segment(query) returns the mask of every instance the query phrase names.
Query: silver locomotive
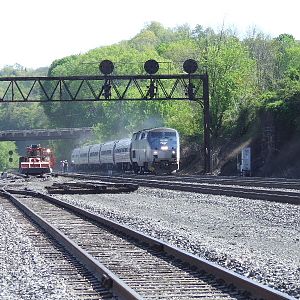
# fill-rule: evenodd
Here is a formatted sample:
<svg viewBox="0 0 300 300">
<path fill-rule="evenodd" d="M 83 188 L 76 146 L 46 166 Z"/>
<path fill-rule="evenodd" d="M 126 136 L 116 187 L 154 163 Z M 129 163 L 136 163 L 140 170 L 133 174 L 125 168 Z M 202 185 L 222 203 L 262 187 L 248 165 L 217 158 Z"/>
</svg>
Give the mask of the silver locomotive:
<svg viewBox="0 0 300 300">
<path fill-rule="evenodd" d="M 165 173 L 170 173 L 179 169 L 180 152 L 179 135 L 175 129 L 162 127 L 160 128 L 145 129 L 134 133 L 132 137 L 100 144 L 89 145 L 74 149 L 71 155 L 71 159 L 74 170 L 104 170 L 133 171 L 136 173 L 142 173 L 147 172 L 160 174 Z"/>
</svg>

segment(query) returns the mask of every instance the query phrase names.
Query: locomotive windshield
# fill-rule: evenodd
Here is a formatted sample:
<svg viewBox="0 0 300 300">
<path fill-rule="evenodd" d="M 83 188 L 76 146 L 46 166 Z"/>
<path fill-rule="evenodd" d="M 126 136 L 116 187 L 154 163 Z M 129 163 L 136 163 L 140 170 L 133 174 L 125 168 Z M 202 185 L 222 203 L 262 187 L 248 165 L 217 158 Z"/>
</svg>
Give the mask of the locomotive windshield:
<svg viewBox="0 0 300 300">
<path fill-rule="evenodd" d="M 149 132 L 147 138 L 152 149 L 161 149 L 161 147 L 166 147 L 167 145 L 167 149 L 176 149 L 177 147 L 177 143 L 176 132 Z"/>
</svg>

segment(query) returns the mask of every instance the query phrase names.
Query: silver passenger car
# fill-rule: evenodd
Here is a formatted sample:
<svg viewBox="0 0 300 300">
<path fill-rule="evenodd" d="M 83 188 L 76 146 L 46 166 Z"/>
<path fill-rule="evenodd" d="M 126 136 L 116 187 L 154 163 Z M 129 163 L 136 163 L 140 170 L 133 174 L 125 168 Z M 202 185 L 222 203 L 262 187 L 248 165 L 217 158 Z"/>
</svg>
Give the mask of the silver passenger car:
<svg viewBox="0 0 300 300">
<path fill-rule="evenodd" d="M 79 165 L 81 165 L 85 167 L 88 167 L 89 161 L 89 152 L 90 146 L 84 146 L 80 148 L 79 155 Z"/>
<path fill-rule="evenodd" d="M 80 148 L 76 148 L 72 151 L 71 156 L 71 162 L 72 166 L 77 166 L 79 164 L 80 156 Z"/>
<path fill-rule="evenodd" d="M 114 150 L 114 162 L 117 167 L 118 168 L 122 170 L 130 170 L 131 168 L 131 138 L 125 138 L 127 139 L 123 139 L 116 142 Z"/>
<path fill-rule="evenodd" d="M 74 169 L 92 170 L 96 170 L 100 169 L 112 172 L 113 170 L 124 171 L 132 170 L 136 173 L 148 172 L 162 174 L 168 174 L 179 169 L 180 151 L 179 135 L 176 129 L 161 127 L 159 128 L 144 129 L 133 134 L 131 138 L 125 138 L 120 140 L 112 141 L 102 144 L 96 144 L 74 149 L 71 156 Z"/>
<path fill-rule="evenodd" d="M 96 166 L 100 167 L 100 156 L 101 148 L 102 144 L 95 144 L 90 146 L 89 155 L 89 165 L 92 166 Z"/>
<path fill-rule="evenodd" d="M 106 167 L 111 168 L 114 164 L 114 151 L 115 145 L 117 141 L 112 141 L 110 142 L 109 142 L 102 144 L 100 154 L 100 159 L 101 165 L 105 165 Z"/>
</svg>

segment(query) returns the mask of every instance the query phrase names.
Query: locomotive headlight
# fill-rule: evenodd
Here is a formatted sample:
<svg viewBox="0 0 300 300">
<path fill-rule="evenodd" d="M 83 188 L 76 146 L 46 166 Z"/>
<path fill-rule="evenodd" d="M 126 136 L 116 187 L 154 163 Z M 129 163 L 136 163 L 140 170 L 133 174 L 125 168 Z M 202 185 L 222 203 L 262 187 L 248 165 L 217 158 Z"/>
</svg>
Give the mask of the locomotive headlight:
<svg viewBox="0 0 300 300">
<path fill-rule="evenodd" d="M 176 151 L 174 150 L 173 149 L 172 154 L 176 154 Z"/>
<path fill-rule="evenodd" d="M 153 150 L 153 155 L 157 155 L 158 153 L 159 152 L 155 150 L 154 152 Z"/>
<path fill-rule="evenodd" d="M 161 145 L 161 150 L 168 150 L 168 146 L 167 145 L 163 145 L 162 147 Z"/>
</svg>

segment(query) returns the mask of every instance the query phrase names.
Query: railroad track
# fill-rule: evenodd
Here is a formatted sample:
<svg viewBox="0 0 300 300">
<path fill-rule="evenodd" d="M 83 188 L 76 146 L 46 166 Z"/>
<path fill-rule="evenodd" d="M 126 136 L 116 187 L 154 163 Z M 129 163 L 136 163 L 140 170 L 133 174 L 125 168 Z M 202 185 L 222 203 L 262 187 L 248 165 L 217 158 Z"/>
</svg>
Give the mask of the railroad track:
<svg viewBox="0 0 300 300">
<path fill-rule="evenodd" d="M 183 182 L 192 183 L 203 183 L 221 185 L 245 186 L 254 187 L 272 188 L 283 189 L 291 189 L 300 190 L 300 180 L 298 179 L 277 178 L 257 177 L 226 176 L 199 175 L 154 175 L 148 174 L 142 175 L 138 175 L 127 173 L 123 175 L 114 175 L 115 177 L 119 177 L 141 179 L 162 180 Z M 104 173 L 100 175 L 105 175 Z"/>
<path fill-rule="evenodd" d="M 10 201 L 6 197 L 0 196 L 0 205 L 14 218 L 27 234 L 35 248 L 38 249 L 42 256 L 47 258 L 48 265 L 54 275 L 59 277 L 60 281 L 62 278 L 67 286 L 68 285 L 77 298 L 98 300 L 107 299 L 114 299 L 110 291 L 101 284 L 98 279 L 71 255 L 67 252 L 65 248 L 60 244 L 44 230 L 35 224 L 30 220 Z"/>
<path fill-rule="evenodd" d="M 62 245 L 82 265 L 92 273 L 95 278 L 114 295 L 122 299 L 192 299 L 197 298 L 212 299 L 294 299 L 287 295 L 262 285 L 207 261 L 178 249 L 158 240 L 142 234 L 127 227 L 91 213 L 50 196 L 35 192 L 8 189 L 1 192 L 7 197 Z"/>
<path fill-rule="evenodd" d="M 157 176 L 149 175 L 153 178 L 166 180 L 173 181 L 179 181 L 186 182 L 214 184 L 223 185 L 245 186 L 254 187 L 274 188 L 283 189 L 293 189 L 300 190 L 300 180 L 296 179 L 276 178 L 251 177 L 229 176 L 212 176 L 206 175 L 196 176 L 198 175 L 190 176 L 182 176 L 178 175 L 164 176 Z"/>
<path fill-rule="evenodd" d="M 132 184 L 137 184 L 141 186 L 182 191 L 193 192 L 207 194 L 231 196 L 250 199 L 255 199 L 300 205 L 300 191 L 274 190 L 267 188 L 263 189 L 263 188 L 258 189 L 240 186 L 236 186 L 205 184 L 196 181 L 192 183 L 190 182 L 177 181 L 166 179 L 162 177 L 158 178 L 151 176 L 138 177 L 128 176 L 111 176 L 97 175 L 68 173 L 70 174 L 59 174 L 63 176 L 71 177 L 81 179 L 91 179 L 117 183 L 120 182 L 124 183 L 125 181 Z"/>
</svg>

